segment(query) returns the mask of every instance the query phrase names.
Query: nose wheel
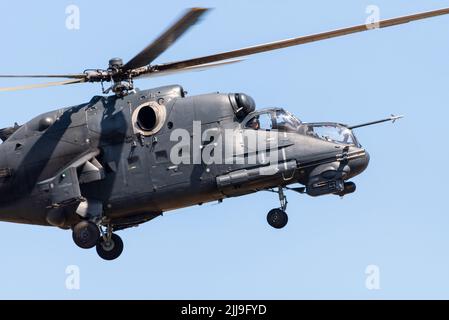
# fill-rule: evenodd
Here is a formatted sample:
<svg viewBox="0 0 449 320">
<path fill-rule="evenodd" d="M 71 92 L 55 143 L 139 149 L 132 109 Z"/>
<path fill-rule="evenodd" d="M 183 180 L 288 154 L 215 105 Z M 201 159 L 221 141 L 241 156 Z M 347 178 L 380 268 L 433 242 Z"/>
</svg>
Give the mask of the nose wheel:
<svg viewBox="0 0 449 320">
<path fill-rule="evenodd" d="M 267 216 L 267 220 L 270 226 L 276 229 L 281 229 L 285 227 L 287 225 L 288 221 L 288 216 L 286 212 L 280 209 L 274 209 L 269 212 Z"/>
<path fill-rule="evenodd" d="M 278 193 L 281 206 L 280 208 L 277 208 L 270 211 L 267 216 L 267 221 L 270 226 L 276 229 L 281 229 L 285 227 L 288 223 L 288 216 L 286 212 L 288 202 L 283 189 L 282 187 L 279 187 L 277 191 L 273 190 L 270 191 Z"/>
</svg>

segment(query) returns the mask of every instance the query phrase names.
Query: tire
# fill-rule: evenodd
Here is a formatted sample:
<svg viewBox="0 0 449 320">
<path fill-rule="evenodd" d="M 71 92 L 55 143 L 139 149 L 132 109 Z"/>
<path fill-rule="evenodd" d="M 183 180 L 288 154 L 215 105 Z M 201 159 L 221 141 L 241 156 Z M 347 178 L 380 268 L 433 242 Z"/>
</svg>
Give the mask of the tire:
<svg viewBox="0 0 449 320">
<path fill-rule="evenodd" d="M 105 238 L 100 238 L 96 246 L 96 250 L 98 254 L 101 258 L 105 260 L 110 261 L 117 259 L 122 254 L 124 246 L 122 239 L 117 235 L 116 234 L 112 234 L 111 240 L 107 244 L 104 239 Z"/>
<path fill-rule="evenodd" d="M 276 229 L 281 229 L 285 227 L 287 225 L 288 221 L 288 217 L 287 213 L 280 209 L 273 209 L 268 213 L 267 217 L 267 221 L 270 226 Z"/>
<path fill-rule="evenodd" d="M 83 249 L 90 249 L 96 246 L 97 242 L 100 237 L 100 233 L 99 229 L 97 225 L 91 222 L 87 221 L 82 221 L 76 225 L 73 229 L 72 237 L 75 244 L 79 247 Z"/>
</svg>

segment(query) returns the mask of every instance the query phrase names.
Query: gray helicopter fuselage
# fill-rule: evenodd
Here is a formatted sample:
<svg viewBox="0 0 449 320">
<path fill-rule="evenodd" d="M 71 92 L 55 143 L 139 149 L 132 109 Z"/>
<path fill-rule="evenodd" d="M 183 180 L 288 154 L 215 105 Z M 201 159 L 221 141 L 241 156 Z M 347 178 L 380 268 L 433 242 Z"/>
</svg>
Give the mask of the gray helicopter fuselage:
<svg viewBox="0 0 449 320">
<path fill-rule="evenodd" d="M 294 131 L 283 132 L 256 130 L 246 127 L 246 122 L 259 113 L 252 110 L 240 117 L 230 95 L 217 93 L 187 97 L 180 86 L 168 86 L 133 93 L 123 97 L 113 96 L 96 96 L 88 103 L 42 114 L 18 128 L 0 146 L 0 221 L 55 226 L 68 228 L 76 224 L 83 215 L 100 214 L 118 228 L 124 228 L 146 222 L 168 211 L 300 182 L 309 187 L 311 195 L 336 194 L 335 190 L 331 189 L 313 194 L 315 188 L 326 188 L 329 181 L 345 181 L 362 172 L 368 165 L 369 157 L 359 144 L 349 145 L 328 141 Z M 241 161 L 225 161 L 207 164 L 202 160 L 198 162 L 173 163 L 173 152 L 181 142 L 175 132 L 180 129 L 188 133 L 190 143 L 186 146 L 189 155 L 206 152 L 212 143 L 218 147 L 217 140 L 197 140 L 207 131 L 223 136 L 226 130 L 233 132 L 233 142 L 226 141 L 222 144 L 233 145 L 230 157 Z M 269 142 L 261 149 L 247 147 L 244 136 L 247 131 Z M 141 110 L 149 105 L 157 114 L 147 114 L 151 121 L 160 122 L 147 129 L 147 123 L 137 123 Z M 277 162 L 263 163 L 247 161 L 251 157 L 259 158 L 261 154 L 276 154 Z M 276 144 L 271 144 L 274 134 L 276 132 Z M 81 211 L 80 203 L 87 203 Z"/>
</svg>

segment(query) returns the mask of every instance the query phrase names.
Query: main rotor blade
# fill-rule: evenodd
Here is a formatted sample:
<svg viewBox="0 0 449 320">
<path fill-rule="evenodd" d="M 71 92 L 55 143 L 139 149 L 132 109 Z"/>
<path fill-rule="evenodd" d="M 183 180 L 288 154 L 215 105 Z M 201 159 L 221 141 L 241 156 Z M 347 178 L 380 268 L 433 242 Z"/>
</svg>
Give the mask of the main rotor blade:
<svg viewBox="0 0 449 320">
<path fill-rule="evenodd" d="M 204 8 L 193 8 L 189 10 L 175 23 L 157 39 L 132 59 L 128 63 L 124 65 L 123 70 L 127 71 L 145 66 L 149 64 L 165 51 L 177 40 L 191 27 L 196 23 L 199 19 L 208 9 Z"/>
<path fill-rule="evenodd" d="M 54 74 L 48 74 L 46 75 L 42 74 L 40 75 L 0 75 L 0 78 L 59 78 L 78 79 L 83 79 L 87 76 L 84 74 L 58 74 L 60 75 Z"/>
<path fill-rule="evenodd" d="M 143 78 L 148 78 L 152 77 L 165 76 L 173 74 L 176 74 L 184 72 L 203 71 L 208 69 L 222 66 L 237 63 L 244 61 L 243 59 L 238 59 L 236 60 L 222 61 L 220 62 L 212 63 L 201 65 L 189 67 L 182 69 L 171 70 L 157 71 L 151 72 L 137 76 L 136 79 Z"/>
<path fill-rule="evenodd" d="M 32 89 L 49 87 L 54 86 L 59 86 L 73 84 L 79 83 L 83 83 L 86 81 L 83 79 L 77 79 L 75 80 L 69 80 L 56 82 L 52 82 L 39 84 L 26 85 L 22 86 L 10 87 L 0 88 L 0 92 L 6 92 L 24 90 Z"/>
<path fill-rule="evenodd" d="M 175 62 L 157 65 L 153 66 L 155 70 L 163 71 L 181 69 L 194 66 L 246 56 L 269 51 L 290 47 L 323 40 L 351 34 L 370 30 L 375 28 L 367 24 L 360 25 L 312 35 L 278 41 L 221 53 Z M 437 10 L 380 21 L 378 23 L 378 28 L 383 28 L 388 27 L 437 16 L 449 14 L 449 8 Z"/>
</svg>

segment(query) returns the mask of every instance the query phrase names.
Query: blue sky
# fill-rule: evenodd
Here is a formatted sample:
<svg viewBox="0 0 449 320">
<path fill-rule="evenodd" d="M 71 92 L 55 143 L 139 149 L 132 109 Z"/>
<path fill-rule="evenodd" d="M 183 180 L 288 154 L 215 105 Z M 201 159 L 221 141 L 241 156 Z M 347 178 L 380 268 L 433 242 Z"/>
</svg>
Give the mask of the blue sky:
<svg viewBox="0 0 449 320">
<path fill-rule="evenodd" d="M 275 194 L 261 193 L 214 204 L 180 210 L 142 226 L 121 233 L 125 243 L 125 252 L 118 261 L 104 262 L 92 251 L 79 250 L 72 242 L 70 233 L 57 229 L 0 223 L 0 298 L 120 299 L 310 299 L 449 298 L 449 225 L 446 184 L 449 177 L 443 162 L 448 158 L 447 139 L 449 57 L 449 20 L 447 16 L 250 57 L 245 62 L 208 71 L 138 81 L 136 85 L 142 89 L 179 82 L 191 95 L 216 91 L 250 93 L 261 107 L 285 107 L 304 121 L 336 121 L 352 124 L 382 118 L 392 113 L 405 114 L 406 118 L 395 125 L 389 124 L 357 130 L 357 137 L 371 154 L 370 168 L 355 180 L 359 191 L 341 200 L 337 197 L 312 198 L 289 193 L 289 225 L 283 230 L 273 230 L 266 224 L 266 212 L 279 205 Z M 99 1 L 2 1 L 0 5 L 3 49 L 0 53 L 1 63 L 0 73 L 53 73 L 80 72 L 87 68 L 104 68 L 111 57 L 120 56 L 127 60 L 149 43 L 187 7 L 204 6 L 216 8 L 163 56 L 157 62 L 165 62 L 363 23 L 366 18 L 365 8 L 370 4 L 379 5 L 382 19 L 449 6 L 449 1 L 412 0 L 282 1 L 191 1 L 127 2 Z M 42 112 L 87 101 L 101 89 L 97 84 L 0 94 L 1 127 L 24 122 Z M 81 15 L 80 31 L 70 31 L 65 28 L 65 7 L 71 4 L 79 5 Z M 69 264 L 80 267 L 80 290 L 67 290 L 65 269 Z M 374 264 L 380 269 L 380 290 L 367 290 L 365 268 Z M 8 86 L 25 82 L 1 80 L 0 86 Z"/>
</svg>

